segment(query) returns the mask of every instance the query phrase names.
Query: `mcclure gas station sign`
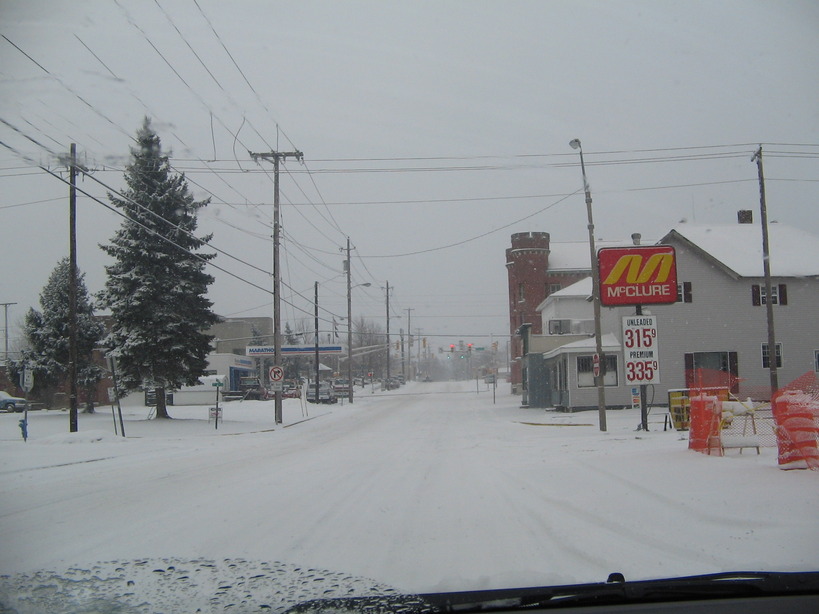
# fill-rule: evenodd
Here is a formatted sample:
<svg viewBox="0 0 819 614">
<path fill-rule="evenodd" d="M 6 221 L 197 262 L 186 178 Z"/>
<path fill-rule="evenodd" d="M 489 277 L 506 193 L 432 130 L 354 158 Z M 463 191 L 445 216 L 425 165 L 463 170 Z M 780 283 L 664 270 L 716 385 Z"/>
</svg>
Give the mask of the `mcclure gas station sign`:
<svg viewBox="0 0 819 614">
<path fill-rule="evenodd" d="M 602 248 L 598 252 L 601 304 L 605 306 L 659 304 L 657 303 L 674 303 L 677 299 L 677 283 L 675 253 L 674 248 L 670 246 L 656 245 L 658 246 L 635 246 L 624 248 Z"/>
</svg>

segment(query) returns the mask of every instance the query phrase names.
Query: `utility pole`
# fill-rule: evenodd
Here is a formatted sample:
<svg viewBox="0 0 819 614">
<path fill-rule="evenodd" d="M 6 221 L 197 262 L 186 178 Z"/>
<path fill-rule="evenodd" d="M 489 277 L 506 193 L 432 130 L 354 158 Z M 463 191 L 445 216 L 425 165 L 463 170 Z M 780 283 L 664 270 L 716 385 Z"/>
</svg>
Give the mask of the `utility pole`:
<svg viewBox="0 0 819 614">
<path fill-rule="evenodd" d="M 765 283 L 765 297 L 766 311 L 770 382 L 772 399 L 778 388 L 778 379 L 773 307 L 772 287 L 770 265 L 768 227 L 762 154 L 762 145 L 751 159 L 757 163 L 760 192 L 760 200 L 763 256 L 763 271 Z"/>
<path fill-rule="evenodd" d="M 405 354 L 404 333 L 404 329 L 400 327 L 399 332 L 399 342 L 401 361 L 401 375 L 406 379 L 406 361 Z"/>
<path fill-rule="evenodd" d="M 319 390 L 320 363 L 319 360 L 320 352 L 319 347 L 320 343 L 319 336 L 319 281 L 314 281 L 314 328 L 315 334 L 314 349 L 314 353 L 315 401 L 317 405 L 320 401 Z"/>
<path fill-rule="evenodd" d="M 417 345 L 416 370 L 414 376 L 415 380 L 418 378 L 419 370 L 422 369 L 422 356 L 421 352 L 422 340 L 421 334 L 422 332 L 420 328 L 416 328 Z"/>
<path fill-rule="evenodd" d="M 354 403 L 352 368 L 353 349 L 352 342 L 352 314 L 351 289 L 352 291 L 351 278 L 350 239 L 347 236 L 346 247 L 346 266 L 347 298 L 347 349 L 348 353 L 347 362 L 348 398 L 349 403 Z"/>
<path fill-rule="evenodd" d="M 411 324 L 411 312 L 415 308 L 406 308 L 408 315 L 408 322 L 407 326 L 408 338 L 408 368 L 407 379 L 413 379 L 412 358 L 412 352 L 413 338 Z"/>
<path fill-rule="evenodd" d="M 274 229 L 273 242 L 273 284 L 274 304 L 273 308 L 274 314 L 274 362 L 276 366 L 281 366 L 281 322 L 280 293 L 281 283 L 279 249 L 280 245 L 279 182 L 279 173 L 280 161 L 289 157 L 294 158 L 299 161 L 303 161 L 303 153 L 299 151 L 285 152 L 272 151 L 267 153 L 256 153 L 248 152 L 252 159 L 258 163 L 258 159 L 272 159 L 274 164 L 274 216 L 273 225 Z M 275 424 L 283 423 L 282 410 L 282 391 L 277 389 L 274 393 L 275 399 Z"/>
<path fill-rule="evenodd" d="M 69 312 L 69 412 L 70 432 L 78 432 L 77 365 L 78 356 L 77 343 L 77 264 L 76 241 L 76 178 L 77 174 L 76 155 L 76 144 L 71 142 L 70 147 L 69 176 L 69 185 L 70 189 L 69 198 Z"/>
<path fill-rule="evenodd" d="M 386 380 L 389 380 L 390 376 L 390 356 L 391 352 L 390 339 L 390 317 L 389 298 L 390 288 L 388 280 L 386 283 L 386 331 L 387 351 L 386 374 Z"/>
<path fill-rule="evenodd" d="M 601 314 L 599 266 L 595 247 L 593 214 L 592 209 L 592 198 L 586 174 L 582 147 L 579 139 L 573 139 L 569 144 L 574 149 L 579 149 L 586 208 L 587 210 L 589 243 L 592 278 L 592 296 L 594 316 L 595 340 L 596 354 L 599 367 L 594 377 L 597 390 L 599 430 L 605 432 L 607 428 L 606 414 L 605 387 L 606 358 L 602 347 Z"/>
<path fill-rule="evenodd" d="M 9 351 L 8 334 L 9 329 L 8 326 L 8 310 L 9 306 L 18 304 L 15 302 L 10 302 L 8 303 L 0 303 L 0 305 L 4 307 L 4 338 L 5 346 L 4 363 L 4 367 L 8 368 Z"/>
</svg>

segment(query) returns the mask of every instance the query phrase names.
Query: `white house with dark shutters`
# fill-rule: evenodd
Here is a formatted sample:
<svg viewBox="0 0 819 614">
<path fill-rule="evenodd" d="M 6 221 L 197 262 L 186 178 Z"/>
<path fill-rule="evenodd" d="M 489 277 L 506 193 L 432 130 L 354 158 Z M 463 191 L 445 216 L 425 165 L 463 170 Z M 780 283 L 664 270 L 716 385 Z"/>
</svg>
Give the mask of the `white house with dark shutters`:
<svg viewBox="0 0 819 614">
<path fill-rule="evenodd" d="M 656 243 L 674 246 L 677 264 L 678 300 L 672 304 L 643 306 L 643 312 L 657 316 L 659 335 L 660 383 L 649 387 L 649 398 L 662 405 L 666 403 L 668 390 L 690 387 L 692 369 L 703 368 L 731 373 L 737 380 L 733 392 L 740 397 L 766 398 L 770 384 L 766 305 L 760 224 L 744 223 L 732 225 L 679 225 Z M 530 406 L 574 409 L 595 408 L 597 403 L 591 360 L 595 348 L 590 283 L 588 278 L 552 294 L 538 306 L 545 334 L 529 340 L 530 352 L 527 362 Z M 808 372 L 819 374 L 819 238 L 796 228 L 774 223 L 769 225 L 770 259 L 777 362 L 779 385 L 784 386 Z M 608 372 L 605 378 L 607 407 L 631 405 L 631 387 L 625 383 L 623 367 L 621 317 L 635 313 L 635 307 L 602 308 L 601 318 Z"/>
</svg>

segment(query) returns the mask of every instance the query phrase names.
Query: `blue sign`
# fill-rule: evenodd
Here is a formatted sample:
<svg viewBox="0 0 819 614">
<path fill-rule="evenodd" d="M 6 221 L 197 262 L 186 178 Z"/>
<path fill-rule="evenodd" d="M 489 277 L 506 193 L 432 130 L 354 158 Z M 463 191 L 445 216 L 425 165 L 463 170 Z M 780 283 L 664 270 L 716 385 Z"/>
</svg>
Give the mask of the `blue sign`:
<svg viewBox="0 0 819 614">
<path fill-rule="evenodd" d="M 316 351 L 316 345 L 301 345 L 297 346 L 283 346 L 280 348 L 281 356 L 305 356 L 314 355 Z M 275 354 L 274 346 L 246 346 L 246 356 L 271 356 Z M 344 354 L 343 347 L 339 345 L 320 345 L 318 348 L 319 354 Z"/>
</svg>

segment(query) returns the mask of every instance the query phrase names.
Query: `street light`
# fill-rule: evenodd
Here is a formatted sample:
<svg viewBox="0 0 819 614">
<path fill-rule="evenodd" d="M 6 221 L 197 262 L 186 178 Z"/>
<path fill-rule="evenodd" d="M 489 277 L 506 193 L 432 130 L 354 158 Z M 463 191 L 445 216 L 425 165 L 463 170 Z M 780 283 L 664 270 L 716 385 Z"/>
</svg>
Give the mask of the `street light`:
<svg viewBox="0 0 819 614">
<path fill-rule="evenodd" d="M 594 376 L 597 389 L 599 421 L 599 428 L 602 432 L 607 430 L 606 421 L 604 379 L 606 362 L 602 347 L 601 320 L 601 308 L 599 290 L 599 270 L 594 239 L 594 227 L 592 209 L 592 199 L 586 174 L 582 146 L 579 139 L 573 139 L 569 144 L 574 149 L 579 150 L 588 220 L 588 228 L 592 278 L 592 298 L 594 310 L 594 316 L 596 351 L 599 362 L 599 372 Z"/>
<path fill-rule="evenodd" d="M 348 259 L 347 284 L 347 315 L 348 327 L 347 336 L 348 358 L 348 401 L 353 404 L 353 390 L 352 367 L 352 323 L 351 300 L 351 290 L 356 287 L 371 287 L 371 282 L 360 283 L 354 286 L 351 285 L 349 261 Z"/>
</svg>

